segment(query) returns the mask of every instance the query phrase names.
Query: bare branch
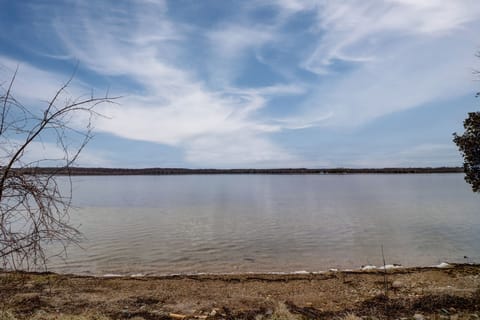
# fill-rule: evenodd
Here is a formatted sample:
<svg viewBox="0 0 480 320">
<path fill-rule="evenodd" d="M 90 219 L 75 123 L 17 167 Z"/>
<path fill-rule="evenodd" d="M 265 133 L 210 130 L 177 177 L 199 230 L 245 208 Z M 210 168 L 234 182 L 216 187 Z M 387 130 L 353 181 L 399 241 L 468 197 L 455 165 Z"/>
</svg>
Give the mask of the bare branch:
<svg viewBox="0 0 480 320">
<path fill-rule="evenodd" d="M 71 181 L 69 176 L 67 189 L 58 182 L 55 173 L 35 173 L 35 167 L 43 163 L 55 162 L 59 172 L 65 173 L 77 160 L 81 152 L 92 137 L 92 119 L 97 116 L 103 116 L 94 109 L 101 103 L 113 103 L 117 97 L 96 97 L 92 96 L 62 99 L 72 82 L 75 72 L 71 76 L 55 93 L 47 103 L 45 109 L 39 114 L 19 103 L 12 95 L 15 80 L 18 70 L 18 66 L 7 88 L 0 87 L 0 102 L 3 107 L 0 122 L 0 258 L 4 268 L 17 269 L 27 269 L 45 265 L 47 257 L 45 247 L 54 244 L 61 248 L 60 253 L 64 254 L 68 244 L 78 243 L 82 234 L 69 224 L 69 209 L 71 205 Z M 44 137 L 51 137 L 52 133 L 56 139 L 56 144 L 64 156 L 42 158 L 31 161 L 25 161 L 26 150 L 34 143 L 43 143 Z M 69 125 L 70 120 L 80 113 L 87 113 L 87 122 L 84 128 L 79 128 Z M 80 139 L 72 144 L 74 136 Z"/>
</svg>

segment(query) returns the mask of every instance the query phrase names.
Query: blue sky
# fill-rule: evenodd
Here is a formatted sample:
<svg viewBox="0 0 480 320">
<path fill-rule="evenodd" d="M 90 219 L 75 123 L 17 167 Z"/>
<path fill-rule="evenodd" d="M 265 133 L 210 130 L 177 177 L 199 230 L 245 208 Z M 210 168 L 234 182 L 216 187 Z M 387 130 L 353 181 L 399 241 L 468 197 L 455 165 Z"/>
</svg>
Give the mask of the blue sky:
<svg viewBox="0 0 480 320">
<path fill-rule="evenodd" d="M 209 167 L 228 168 L 251 167 L 372 167 L 461 165 L 461 157 L 452 141 L 452 132 L 462 132 L 462 122 L 468 112 L 478 110 L 480 101 L 474 98 L 479 83 L 474 81 L 472 70 L 480 67 L 480 59 L 474 56 L 480 48 L 480 0 L 406 0 L 319 1 L 281 0 L 223 1 L 158 1 L 154 0 L 120 1 L 92 1 L 70 0 L 20 1 L 0 0 L 0 78 L 2 82 L 9 79 L 18 64 L 19 70 L 14 92 L 17 98 L 31 105 L 39 105 L 53 94 L 60 84 L 68 79 L 78 61 L 79 67 L 69 92 L 72 96 L 93 92 L 103 95 L 107 90 L 113 95 L 122 95 L 118 105 L 100 105 L 97 110 L 108 117 L 95 119 L 95 136 L 79 159 L 79 165 L 114 167 Z M 58 152 L 53 141 L 42 141 L 32 146 L 31 156 Z"/>
</svg>

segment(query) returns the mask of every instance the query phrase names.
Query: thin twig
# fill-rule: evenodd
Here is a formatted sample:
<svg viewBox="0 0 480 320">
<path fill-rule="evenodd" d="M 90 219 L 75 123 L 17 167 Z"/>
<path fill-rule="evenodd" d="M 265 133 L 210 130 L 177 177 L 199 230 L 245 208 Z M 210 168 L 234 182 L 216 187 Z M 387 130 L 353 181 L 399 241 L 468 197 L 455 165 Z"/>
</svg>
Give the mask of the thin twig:
<svg viewBox="0 0 480 320">
<path fill-rule="evenodd" d="M 46 246 L 56 243 L 63 248 L 61 254 L 65 254 L 67 245 L 78 243 L 82 234 L 70 224 L 68 212 L 71 206 L 71 179 L 69 190 L 60 187 L 56 179 L 55 171 L 47 173 L 32 169 L 33 165 L 46 161 L 58 163 L 57 170 L 68 173 L 70 168 L 78 158 L 80 153 L 92 137 L 92 117 L 99 114 L 93 109 L 100 103 L 111 103 L 115 99 L 107 96 L 98 98 L 91 96 L 87 98 L 67 99 L 60 105 L 72 81 L 75 72 L 57 91 L 40 114 L 27 108 L 13 98 L 11 92 L 18 69 L 16 70 L 7 89 L 0 86 L 0 105 L 4 107 L 0 115 L 0 147 L 2 154 L 0 158 L 0 262 L 5 269 L 27 269 L 41 267 L 46 268 L 47 253 Z M 43 158 L 32 162 L 24 160 L 27 148 L 34 143 L 43 143 L 43 137 L 56 137 L 57 146 L 62 150 L 62 155 L 56 159 Z M 88 114 L 88 122 L 83 130 L 68 126 L 73 117 L 82 112 Z M 72 136 L 80 137 L 79 141 L 72 146 Z"/>
<path fill-rule="evenodd" d="M 388 288 L 387 275 L 387 271 L 385 259 L 383 245 L 382 243 L 381 247 L 381 251 L 383 263 L 384 277 L 384 288 L 385 296 L 388 296 Z"/>
</svg>

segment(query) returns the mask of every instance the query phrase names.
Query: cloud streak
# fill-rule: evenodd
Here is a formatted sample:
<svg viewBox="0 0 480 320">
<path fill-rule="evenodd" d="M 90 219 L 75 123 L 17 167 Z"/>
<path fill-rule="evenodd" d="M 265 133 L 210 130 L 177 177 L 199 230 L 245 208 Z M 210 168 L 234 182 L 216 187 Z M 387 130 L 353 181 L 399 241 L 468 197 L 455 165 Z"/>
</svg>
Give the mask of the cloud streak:
<svg viewBox="0 0 480 320">
<path fill-rule="evenodd" d="M 309 119 L 331 114 L 328 121 L 323 124 L 327 126 L 344 126 L 353 127 L 366 124 L 382 116 L 435 102 L 443 101 L 467 94 L 474 91 L 467 66 L 474 66 L 474 53 L 478 45 L 475 39 L 474 30 L 479 26 L 480 3 L 473 1 L 444 2 L 435 0 L 425 1 L 396 0 L 382 1 L 345 1 L 340 4 L 327 1 L 314 2 L 306 1 L 283 0 L 273 2 L 285 12 L 287 19 L 297 14 L 310 10 L 316 13 L 315 21 L 312 25 L 312 33 L 317 34 L 317 43 L 312 52 L 299 65 L 311 72 L 332 80 L 332 83 L 320 84 L 304 105 L 307 110 L 305 116 Z M 346 68 L 339 77 L 337 74 L 341 68 Z"/>
<path fill-rule="evenodd" d="M 170 1 L 148 1 L 122 2 L 113 6 L 105 1 L 90 3 L 77 0 L 69 0 L 68 7 L 31 4 L 32 20 L 49 33 L 50 47 L 55 47 L 54 52 L 39 52 L 43 58 L 68 63 L 69 59 L 80 61 L 79 85 L 72 89 L 73 96 L 91 86 L 100 87 L 109 82 L 111 93 L 125 96 L 118 105 L 101 105 L 98 110 L 107 116 L 96 120 L 96 130 L 123 139 L 148 142 L 180 149 L 186 164 L 193 166 L 243 167 L 290 166 L 305 164 L 322 166 L 327 155 L 304 156 L 298 147 L 302 142 L 301 138 L 287 138 L 293 130 L 298 137 L 314 140 L 342 130 L 351 132 L 370 125 L 385 116 L 462 97 L 474 91 L 467 66 L 473 65 L 477 38 L 476 31 L 480 25 L 480 2 L 473 0 L 454 1 L 372 0 L 360 1 L 258 0 L 248 4 L 239 4 L 223 16 L 210 17 L 209 1 L 200 7 L 184 7 Z M 49 70 L 40 63 L 22 63 L 21 73 L 35 84 L 31 87 L 25 82 L 18 82 L 18 88 L 26 98 L 50 97 L 65 77 L 62 72 Z M 0 63 L 11 71 L 20 60 L 1 55 Z M 52 19 L 39 19 L 51 11 Z M 326 150 L 319 142 L 316 146 L 320 150 Z M 412 155 L 405 153 L 397 155 L 405 158 Z"/>
<path fill-rule="evenodd" d="M 195 73 L 178 66 L 175 60 L 175 53 L 181 52 L 185 34 L 173 26 L 168 18 L 163 3 L 159 7 L 153 3 L 147 9 L 141 6 L 134 8 L 133 19 L 124 20 L 122 11 L 120 17 L 110 14 L 108 20 L 94 18 L 91 11 L 78 4 L 81 14 L 69 26 L 56 21 L 55 26 L 59 36 L 70 55 L 77 58 L 89 68 L 99 73 L 114 76 L 125 76 L 141 87 L 140 93 L 131 94 L 123 99 L 120 106 L 104 106 L 99 110 L 110 119 L 99 119 L 96 125 L 97 129 L 125 138 L 147 141 L 186 148 L 187 160 L 192 163 L 204 161 L 210 153 L 209 159 L 215 154 L 219 162 L 238 164 L 238 153 L 230 147 L 230 141 L 235 140 L 238 148 L 249 151 L 248 161 L 255 163 L 266 159 L 266 153 L 278 158 L 290 159 L 287 153 L 271 143 L 264 134 L 280 130 L 280 126 L 253 119 L 254 112 L 264 106 L 270 94 L 296 94 L 302 91 L 295 86 L 283 85 L 246 90 L 230 87 L 219 90 L 212 90 L 206 87 L 204 82 L 196 77 Z M 211 33 L 211 40 L 221 44 L 224 55 L 237 53 L 249 45 L 249 38 L 255 42 L 263 40 L 259 33 L 253 33 L 248 37 L 232 38 L 230 34 L 238 31 L 226 29 L 225 33 Z M 236 139 L 238 135 L 248 136 L 248 139 Z M 101 11 L 109 11 L 109 7 L 102 7 Z M 96 32 L 103 29 L 101 35 Z M 222 139 L 214 138 L 221 135 Z"/>
</svg>

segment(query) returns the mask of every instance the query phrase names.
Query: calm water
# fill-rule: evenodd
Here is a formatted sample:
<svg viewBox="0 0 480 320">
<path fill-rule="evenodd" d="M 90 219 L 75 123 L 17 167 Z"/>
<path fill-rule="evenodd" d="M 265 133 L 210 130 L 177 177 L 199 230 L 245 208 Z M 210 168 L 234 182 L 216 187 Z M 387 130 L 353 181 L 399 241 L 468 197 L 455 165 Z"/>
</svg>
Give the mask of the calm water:
<svg viewBox="0 0 480 320">
<path fill-rule="evenodd" d="M 74 177 L 74 203 L 78 208 L 72 211 L 71 220 L 86 236 L 81 248 L 71 247 L 66 261 L 54 260 L 50 261 L 50 270 L 62 272 L 101 274 L 111 273 L 132 274 L 164 274 L 190 272 L 217 272 L 274 271 L 289 272 L 301 270 L 316 271 L 332 268 L 356 268 L 366 264 L 381 265 L 381 244 L 388 264 L 417 265 L 432 265 L 442 261 L 461 262 L 480 262 L 480 196 L 472 193 L 460 174 L 424 174 L 418 175 L 222 175 Z"/>
</svg>

